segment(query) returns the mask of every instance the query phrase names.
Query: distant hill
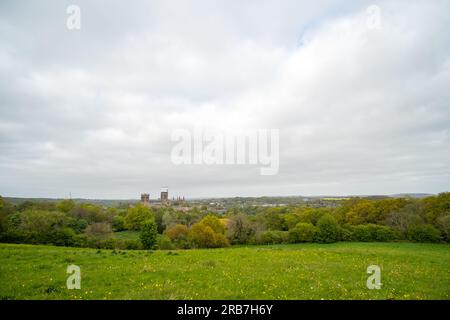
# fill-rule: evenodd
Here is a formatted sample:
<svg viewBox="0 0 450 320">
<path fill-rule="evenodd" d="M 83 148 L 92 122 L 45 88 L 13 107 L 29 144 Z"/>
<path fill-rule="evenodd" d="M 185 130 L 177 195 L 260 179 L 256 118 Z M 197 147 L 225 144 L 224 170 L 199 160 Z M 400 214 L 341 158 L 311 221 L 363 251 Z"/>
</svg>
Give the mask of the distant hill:
<svg viewBox="0 0 450 320">
<path fill-rule="evenodd" d="M 129 204 L 134 204 L 140 200 L 132 199 L 119 200 L 113 199 L 91 199 L 75 198 L 71 199 L 76 203 L 88 203 L 101 205 L 107 207 L 116 207 L 120 205 Z M 40 202 L 57 202 L 65 199 L 60 198 L 30 198 L 8 197 L 2 197 L 7 201 L 14 204 L 20 204 L 27 201 Z"/>
<path fill-rule="evenodd" d="M 358 195 L 336 196 L 332 195 L 312 196 L 272 196 L 250 197 L 223 197 L 207 198 L 187 199 L 186 201 L 190 202 L 193 204 L 209 204 L 211 203 L 220 204 L 226 207 L 233 205 L 260 205 L 271 204 L 275 205 L 279 204 L 290 205 L 294 205 L 319 200 L 334 201 L 345 200 L 351 198 L 360 198 L 376 200 L 376 199 L 397 198 L 412 198 L 419 199 L 434 195 L 427 193 L 398 193 L 400 194 L 384 195 Z M 107 207 L 115 207 L 123 205 L 134 204 L 140 201 L 137 199 L 94 199 L 74 198 L 73 200 L 77 203 L 89 203 L 101 205 Z M 57 202 L 63 200 L 62 198 L 30 198 L 8 197 L 2 197 L 7 201 L 15 204 L 19 204 L 26 201 L 41 202 Z"/>
<path fill-rule="evenodd" d="M 424 193 L 402 193 L 398 194 L 390 195 L 392 197 L 405 198 L 403 197 L 410 198 L 423 198 L 431 196 L 435 195 L 434 194 Z"/>
</svg>

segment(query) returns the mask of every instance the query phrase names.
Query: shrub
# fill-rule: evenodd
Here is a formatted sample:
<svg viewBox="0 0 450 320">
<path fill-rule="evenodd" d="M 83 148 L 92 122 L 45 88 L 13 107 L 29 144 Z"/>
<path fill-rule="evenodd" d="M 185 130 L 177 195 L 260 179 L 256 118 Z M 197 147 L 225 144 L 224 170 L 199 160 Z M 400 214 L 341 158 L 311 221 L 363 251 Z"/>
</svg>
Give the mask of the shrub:
<svg viewBox="0 0 450 320">
<path fill-rule="evenodd" d="M 80 233 L 84 231 L 87 228 L 88 224 L 86 220 L 82 219 L 77 219 L 70 217 L 71 221 L 69 224 L 69 225 L 75 232 Z"/>
<path fill-rule="evenodd" d="M 108 239 L 92 238 L 86 238 L 86 247 L 101 249 L 115 249 L 119 247 L 118 243 L 119 245 L 120 240 L 112 238 Z"/>
<path fill-rule="evenodd" d="M 415 242 L 439 242 L 441 239 L 441 235 L 438 229 L 429 224 L 424 224 L 422 225 L 415 225 L 410 227 L 408 231 L 408 239 Z"/>
<path fill-rule="evenodd" d="M 169 228 L 165 231 L 165 235 L 173 242 L 176 243 L 181 246 L 186 244 L 188 236 L 189 231 L 187 227 L 187 226 L 180 224 L 176 224 Z"/>
<path fill-rule="evenodd" d="M 359 225 L 353 227 L 353 237 L 355 241 L 368 242 L 373 241 L 372 236 L 370 228 L 369 229 L 368 225 Z"/>
<path fill-rule="evenodd" d="M 225 236 L 221 233 L 215 232 L 209 225 L 205 225 L 203 222 L 199 222 L 194 224 L 189 232 L 188 237 L 189 241 L 191 242 L 194 247 L 201 248 L 212 248 L 228 246 L 229 243 Z"/>
<path fill-rule="evenodd" d="M 255 243 L 258 244 L 275 244 L 288 243 L 289 241 L 289 234 L 287 231 L 271 230 L 266 230 L 268 231 L 263 231 L 256 234 L 255 239 Z"/>
<path fill-rule="evenodd" d="M 168 236 L 164 235 L 162 235 L 158 237 L 157 245 L 158 249 L 165 250 L 170 250 L 175 248 L 175 247 L 171 240 Z"/>
<path fill-rule="evenodd" d="M 9 215 L 5 225 L 7 229 L 2 235 L 2 241 L 13 242 L 19 242 L 37 244 L 45 244 L 64 245 L 68 246 L 73 245 L 75 232 L 71 227 L 73 220 L 65 214 L 60 212 L 37 210 L 32 209 Z"/>
<path fill-rule="evenodd" d="M 76 234 L 74 230 L 66 227 L 66 228 L 57 229 L 52 233 L 51 238 L 49 242 L 52 244 L 59 246 L 74 246 L 76 243 Z"/>
<path fill-rule="evenodd" d="M 394 240 L 398 237 L 396 232 L 392 229 L 388 227 L 374 224 L 367 224 L 363 225 L 353 226 L 353 237 L 355 241 L 360 241 L 364 242 L 377 241 L 385 242 Z"/>
<path fill-rule="evenodd" d="M 313 224 L 309 223 L 305 223 L 299 222 L 301 223 L 297 223 L 295 227 L 289 230 L 289 242 L 293 243 L 306 242 L 312 242 L 314 239 L 317 229 Z"/>
<path fill-rule="evenodd" d="M 113 218 L 112 224 L 113 230 L 117 232 L 126 230 L 125 225 L 125 219 L 123 216 L 117 215 Z"/>
<path fill-rule="evenodd" d="M 75 237 L 76 243 L 75 241 L 75 246 L 102 249 L 135 250 L 139 250 L 144 248 L 139 240 L 125 240 L 112 238 L 106 239 L 93 238 L 89 238 L 83 235 L 78 235 Z"/>
<path fill-rule="evenodd" d="M 373 225 L 372 229 L 374 240 L 375 241 L 385 242 L 390 241 L 396 239 L 396 235 L 394 231 L 390 228 L 385 226 L 377 225 Z"/>
<path fill-rule="evenodd" d="M 339 228 L 339 233 L 340 237 L 339 239 L 343 241 L 354 241 L 356 240 L 354 232 L 354 227 L 350 225 L 347 224 Z"/>
<path fill-rule="evenodd" d="M 333 216 L 329 214 L 325 214 L 318 220 L 317 225 L 318 231 L 316 234 L 315 241 L 321 243 L 332 243 L 338 241 L 339 237 L 339 226 L 336 220 Z"/>
<path fill-rule="evenodd" d="M 221 233 L 216 233 L 214 234 L 214 238 L 215 246 L 218 247 L 228 247 L 230 244 L 226 236 Z"/>
<path fill-rule="evenodd" d="M 143 246 L 140 240 L 133 240 L 129 239 L 127 240 L 123 240 L 123 249 L 132 250 L 138 250 L 143 249 Z"/>
<path fill-rule="evenodd" d="M 94 223 L 88 226 L 85 231 L 86 235 L 91 238 L 106 239 L 111 237 L 112 235 L 112 229 L 111 224 L 110 224 L 106 222 L 100 222 L 98 223 Z"/>
<path fill-rule="evenodd" d="M 215 247 L 214 231 L 213 231 L 211 227 L 205 225 L 199 222 L 199 223 L 194 224 L 190 230 L 188 236 L 189 241 L 191 242 L 194 247 L 203 248 L 210 248 Z"/>
<path fill-rule="evenodd" d="M 157 226 L 155 220 L 152 218 L 147 220 L 143 223 L 141 228 L 140 239 L 144 248 L 147 249 L 152 249 L 155 247 L 157 239 Z"/>
</svg>

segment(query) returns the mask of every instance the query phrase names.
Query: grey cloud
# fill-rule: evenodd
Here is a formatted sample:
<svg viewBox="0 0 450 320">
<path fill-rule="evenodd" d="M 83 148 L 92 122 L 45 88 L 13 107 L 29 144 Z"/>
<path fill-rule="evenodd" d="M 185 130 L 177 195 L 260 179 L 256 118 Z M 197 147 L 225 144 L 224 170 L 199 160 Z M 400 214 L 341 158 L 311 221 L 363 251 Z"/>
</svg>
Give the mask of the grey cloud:
<svg viewBox="0 0 450 320">
<path fill-rule="evenodd" d="M 161 185 L 167 185 L 177 194 L 192 196 L 307 194 L 355 194 L 413 192 L 438 192 L 448 190 L 450 153 L 448 89 L 450 58 L 446 32 L 450 26 L 448 2 L 379 1 L 383 22 L 381 30 L 367 30 L 365 10 L 371 1 L 346 2 L 320 1 L 313 5 L 296 1 L 249 1 L 244 4 L 230 1 L 162 1 L 125 3 L 121 1 L 75 1 L 82 9 L 82 29 L 73 33 L 65 28 L 65 9 L 70 2 L 1 1 L 0 11 L 0 194 L 15 196 L 68 196 L 118 198 L 136 197 L 142 190 L 156 193 Z M 175 166 L 170 162 L 171 130 L 195 126 L 210 128 L 280 128 L 280 170 L 277 176 L 260 176 L 258 166 Z"/>
</svg>

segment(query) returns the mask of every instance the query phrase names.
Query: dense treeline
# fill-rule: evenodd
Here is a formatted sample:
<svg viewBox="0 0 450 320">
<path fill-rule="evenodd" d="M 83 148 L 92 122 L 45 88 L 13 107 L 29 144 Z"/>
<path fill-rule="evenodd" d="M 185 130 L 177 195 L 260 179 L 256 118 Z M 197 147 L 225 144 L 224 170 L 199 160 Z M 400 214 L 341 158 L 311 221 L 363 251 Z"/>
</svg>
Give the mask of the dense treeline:
<svg viewBox="0 0 450 320">
<path fill-rule="evenodd" d="M 5 242 L 105 248 L 134 249 L 212 248 L 228 246 L 232 244 L 265 244 L 309 242 L 330 243 L 338 241 L 403 241 L 426 242 L 450 242 L 450 193 L 442 193 L 436 196 L 419 199 L 392 198 L 376 200 L 354 198 L 342 201 L 340 206 L 328 208 L 312 208 L 301 206 L 289 206 L 265 208 L 261 206 L 229 210 L 225 215 L 216 215 L 208 211 L 207 207 L 195 207 L 185 212 L 179 211 L 172 207 L 145 207 L 140 205 L 130 206 L 126 208 L 105 208 L 98 205 L 82 203 L 78 204 L 71 200 L 64 200 L 56 203 L 27 201 L 18 205 L 10 204 L 0 197 L 0 241 Z M 125 240 L 114 238 L 114 232 L 133 230 L 139 232 L 140 239 Z"/>
</svg>

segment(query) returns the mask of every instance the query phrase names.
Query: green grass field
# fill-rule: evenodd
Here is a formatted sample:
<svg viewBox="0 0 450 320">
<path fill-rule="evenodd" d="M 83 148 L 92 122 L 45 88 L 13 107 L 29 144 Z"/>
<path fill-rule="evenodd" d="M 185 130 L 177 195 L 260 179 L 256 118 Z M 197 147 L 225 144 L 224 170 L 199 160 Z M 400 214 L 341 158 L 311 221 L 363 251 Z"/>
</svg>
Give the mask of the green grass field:
<svg viewBox="0 0 450 320">
<path fill-rule="evenodd" d="M 138 240 L 140 232 L 138 231 L 121 231 L 119 232 L 114 232 L 113 234 L 113 238 L 119 239 L 122 240 Z"/>
<path fill-rule="evenodd" d="M 312 244 L 236 247 L 224 249 L 165 251 L 121 251 L 24 245 L 0 244 L 0 298 L 5 299 L 450 299 L 450 245 L 437 244 L 383 243 L 339 243 L 327 245 Z M 373 264 L 380 265 L 382 272 L 382 289 L 369 291 L 366 286 L 367 276 L 366 267 Z M 66 285 L 66 269 L 69 264 L 75 264 L 81 267 L 81 290 L 67 290 Z"/>
</svg>

